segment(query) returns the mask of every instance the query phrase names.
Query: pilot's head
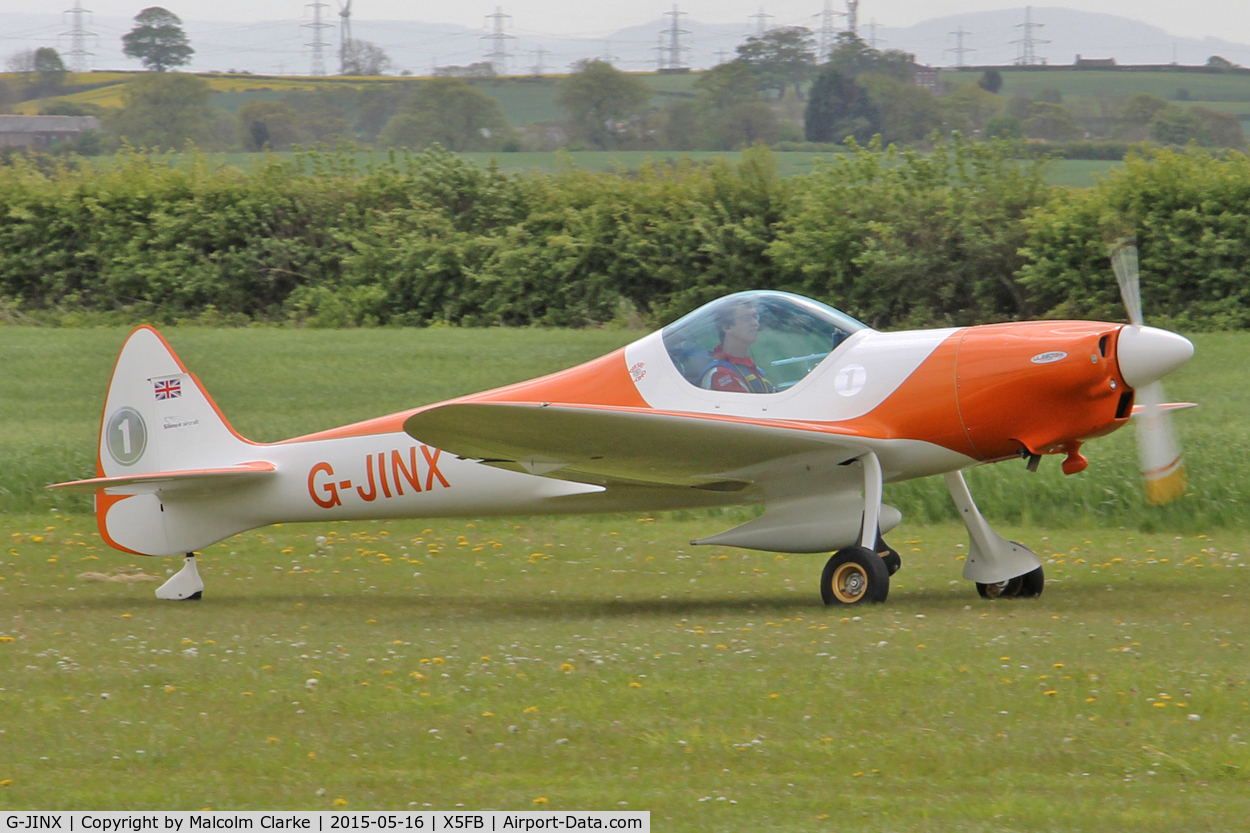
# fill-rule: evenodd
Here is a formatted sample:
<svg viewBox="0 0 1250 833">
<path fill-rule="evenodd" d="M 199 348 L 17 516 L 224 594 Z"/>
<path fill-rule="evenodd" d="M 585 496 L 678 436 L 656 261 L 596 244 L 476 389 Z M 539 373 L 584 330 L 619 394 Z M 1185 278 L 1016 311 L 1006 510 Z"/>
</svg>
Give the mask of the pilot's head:
<svg viewBox="0 0 1250 833">
<path fill-rule="evenodd" d="M 716 312 L 716 324 L 721 343 L 729 349 L 735 347 L 742 349 L 750 347 L 758 338 L 761 327 L 759 308 L 751 301 L 741 301 L 723 307 Z"/>
</svg>

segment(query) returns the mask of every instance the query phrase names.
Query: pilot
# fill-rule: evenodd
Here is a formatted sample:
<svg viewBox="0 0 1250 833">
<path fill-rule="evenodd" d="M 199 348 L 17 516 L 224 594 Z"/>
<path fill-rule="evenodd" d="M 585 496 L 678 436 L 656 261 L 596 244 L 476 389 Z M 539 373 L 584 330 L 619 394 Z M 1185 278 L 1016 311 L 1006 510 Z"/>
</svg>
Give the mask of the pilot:
<svg viewBox="0 0 1250 833">
<path fill-rule="evenodd" d="M 706 389 L 720 391 L 765 393 L 771 393 L 777 390 L 756 365 L 750 355 L 750 348 L 757 340 L 761 329 L 759 309 L 753 304 L 745 301 L 717 309 L 715 316 L 715 324 L 720 336 L 720 342 L 713 352 L 713 361 L 701 372 L 699 384 Z"/>
</svg>

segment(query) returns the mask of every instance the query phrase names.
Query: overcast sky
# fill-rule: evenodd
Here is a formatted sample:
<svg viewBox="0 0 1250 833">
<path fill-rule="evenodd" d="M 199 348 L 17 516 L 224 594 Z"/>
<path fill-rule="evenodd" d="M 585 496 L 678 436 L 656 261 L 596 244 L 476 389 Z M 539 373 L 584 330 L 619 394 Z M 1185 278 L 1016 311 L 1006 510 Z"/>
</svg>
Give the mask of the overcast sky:
<svg viewBox="0 0 1250 833">
<path fill-rule="evenodd" d="M 629 26 L 650 23 L 673 8 L 673 0 L 630 0 L 626 2 L 598 2 L 591 0 L 371 0 L 353 0 L 353 20 L 403 20 L 455 23 L 474 28 L 486 26 L 485 18 L 499 7 L 510 16 L 511 29 L 520 34 L 598 36 Z M 1083 0 L 1047 5 L 1124 16 L 1157 26 L 1175 35 L 1195 37 L 1212 36 L 1235 42 L 1250 43 L 1250 3 L 1242 0 Z M 704 23 L 742 23 L 762 10 L 771 16 L 770 25 L 817 25 L 825 0 L 680 0 L 679 10 Z M 861 0 L 858 19 L 866 25 L 871 19 L 884 26 L 908 26 L 926 19 L 989 10 L 1019 8 L 1025 4 L 1004 0 Z M 249 22 L 312 16 L 302 0 L 157 0 L 184 19 Z M 132 16 L 152 0 L 80 0 L 97 16 Z M 0 0 L 0 11 L 43 13 L 73 5 L 74 0 Z M 326 0 L 328 15 L 337 15 L 339 0 Z M 845 0 L 832 0 L 835 9 L 845 9 Z"/>
</svg>

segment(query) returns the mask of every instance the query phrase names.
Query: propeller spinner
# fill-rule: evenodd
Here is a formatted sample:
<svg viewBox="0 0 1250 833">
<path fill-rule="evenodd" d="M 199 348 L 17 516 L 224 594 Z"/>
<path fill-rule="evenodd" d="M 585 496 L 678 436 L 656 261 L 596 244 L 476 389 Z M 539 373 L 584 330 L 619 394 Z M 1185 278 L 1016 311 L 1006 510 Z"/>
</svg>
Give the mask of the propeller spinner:
<svg viewBox="0 0 1250 833">
<path fill-rule="evenodd" d="M 1122 378 L 1136 391 L 1135 415 L 1139 458 L 1147 502 L 1154 505 L 1166 504 L 1182 496 L 1185 489 L 1185 475 L 1183 457 L 1167 410 L 1161 380 L 1189 360 L 1193 354 L 1193 344 L 1179 334 L 1143 325 L 1137 250 L 1135 237 L 1120 239 L 1113 247 L 1110 256 L 1130 324 L 1120 331 L 1117 352 Z"/>
</svg>

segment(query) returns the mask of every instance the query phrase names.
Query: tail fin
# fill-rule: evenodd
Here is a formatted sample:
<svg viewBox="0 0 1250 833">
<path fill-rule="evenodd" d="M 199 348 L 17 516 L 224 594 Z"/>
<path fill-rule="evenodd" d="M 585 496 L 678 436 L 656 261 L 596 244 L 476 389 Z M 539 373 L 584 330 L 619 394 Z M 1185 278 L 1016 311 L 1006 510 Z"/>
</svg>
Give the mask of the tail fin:
<svg viewBox="0 0 1250 833">
<path fill-rule="evenodd" d="M 253 458 L 255 446 L 235 433 L 195 377 L 189 372 L 157 330 L 146 326 L 133 330 L 120 351 L 106 397 L 98 450 L 97 476 L 111 477 L 216 467 Z"/>
<path fill-rule="evenodd" d="M 57 485 L 53 488 L 95 490 L 97 520 L 102 537 L 113 547 L 143 555 L 165 555 L 191 551 L 250 527 L 216 515 L 204 501 L 216 492 L 271 475 L 276 467 L 259 460 L 261 447 L 242 438 L 230 426 L 206 392 L 156 330 L 143 325 L 131 333 L 120 351 L 106 396 L 97 451 L 97 479 Z"/>
</svg>

